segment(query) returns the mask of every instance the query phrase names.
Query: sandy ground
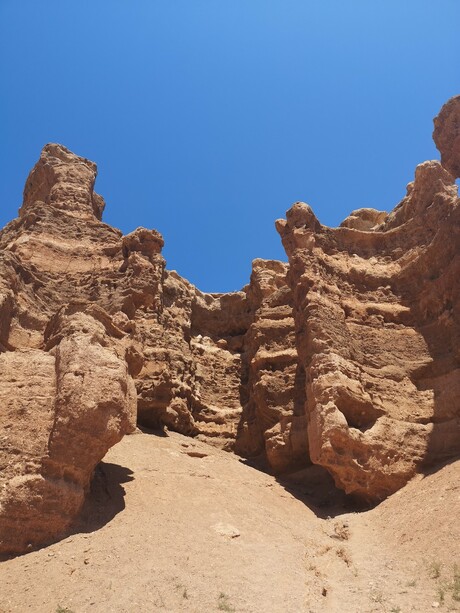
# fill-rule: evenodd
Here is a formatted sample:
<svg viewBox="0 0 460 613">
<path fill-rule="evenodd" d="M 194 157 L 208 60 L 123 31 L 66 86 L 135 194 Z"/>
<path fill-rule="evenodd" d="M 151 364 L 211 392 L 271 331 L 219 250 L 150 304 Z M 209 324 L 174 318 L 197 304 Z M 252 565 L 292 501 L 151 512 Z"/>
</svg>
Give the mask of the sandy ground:
<svg viewBox="0 0 460 613">
<path fill-rule="evenodd" d="M 374 510 L 356 512 L 316 466 L 281 481 L 246 464 L 236 457 L 175 433 L 162 436 L 137 432 L 112 449 L 97 470 L 90 500 L 73 535 L 43 549 L 0 563 L 0 612 L 75 613 L 124 613 L 157 611 L 190 612 L 234 611 L 251 613 L 348 612 L 380 612 L 393 613 L 460 610 L 460 462 L 452 463 L 433 474 L 417 478 Z"/>
</svg>

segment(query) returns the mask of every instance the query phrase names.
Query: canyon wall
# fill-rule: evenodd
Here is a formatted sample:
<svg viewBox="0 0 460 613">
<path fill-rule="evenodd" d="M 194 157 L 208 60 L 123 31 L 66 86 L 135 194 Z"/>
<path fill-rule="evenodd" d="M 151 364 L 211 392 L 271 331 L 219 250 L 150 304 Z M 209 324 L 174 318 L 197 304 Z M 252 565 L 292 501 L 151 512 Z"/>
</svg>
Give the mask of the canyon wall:
<svg viewBox="0 0 460 613">
<path fill-rule="evenodd" d="M 441 152 L 441 161 L 426 162 L 418 166 L 405 198 L 390 214 L 369 209 L 356 210 L 337 228 L 322 227 L 308 205 L 297 202 L 277 224 L 289 262 L 254 260 L 250 283 L 238 293 L 205 294 L 164 265 L 162 237 L 157 231 L 139 228 L 126 236 L 101 221 L 105 201 L 94 192 L 96 165 L 57 144 L 47 144 L 27 180 L 20 215 L 0 232 L 0 395 L 4 403 L 0 415 L 0 553 L 17 553 L 49 541 L 68 531 L 81 508 L 95 467 L 109 448 L 138 425 L 146 429 L 169 428 L 247 457 L 264 456 L 274 472 L 287 472 L 314 462 L 327 468 L 340 488 L 370 501 L 379 501 L 404 485 L 420 469 L 460 454 L 460 313 L 459 294 L 460 260 L 459 202 L 455 180 L 460 174 L 460 96 L 449 101 L 435 120 L 434 138 Z"/>
</svg>

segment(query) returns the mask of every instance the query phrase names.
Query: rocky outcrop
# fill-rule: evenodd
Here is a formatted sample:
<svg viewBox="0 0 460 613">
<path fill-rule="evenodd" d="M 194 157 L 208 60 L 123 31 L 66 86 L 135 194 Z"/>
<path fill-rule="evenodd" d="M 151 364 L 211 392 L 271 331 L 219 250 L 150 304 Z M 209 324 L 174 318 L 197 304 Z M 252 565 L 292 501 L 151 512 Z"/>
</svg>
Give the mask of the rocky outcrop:
<svg viewBox="0 0 460 613">
<path fill-rule="evenodd" d="M 141 425 L 154 428 L 164 425 L 183 434 L 190 434 L 229 450 L 233 447 L 240 409 L 241 334 L 245 332 L 250 314 L 245 292 L 222 295 L 203 294 L 174 272 L 165 272 L 161 287 L 161 309 L 146 316 L 145 309 L 140 309 L 134 318 L 136 329 L 134 336 L 145 359 L 143 368 L 136 378 L 138 394 L 138 420 Z"/>
<path fill-rule="evenodd" d="M 434 120 L 434 127 L 433 138 L 438 149 L 441 153 L 441 162 L 445 169 L 449 172 L 456 178 L 460 177 L 460 96 L 455 96 L 448 101 L 442 108 L 439 114 Z"/>
<path fill-rule="evenodd" d="M 250 283 L 239 292 L 205 295 L 174 271 L 168 271 L 162 254 L 163 238 L 156 230 L 140 228 L 125 236 L 101 221 L 105 201 L 94 192 L 96 165 L 59 145 L 46 145 L 27 180 L 20 215 L 0 232 L 0 393 L 3 409 L 0 413 L 0 553 L 16 553 L 48 541 L 69 530 L 82 505 L 94 468 L 110 446 L 135 427 L 172 429 L 245 456 L 265 456 L 272 471 L 291 471 L 313 461 L 329 469 L 339 488 L 376 502 L 404 485 L 419 469 L 460 454 L 459 200 L 457 196 L 459 97 L 448 102 L 435 120 L 435 138 L 442 160 L 420 164 L 403 200 L 392 213 L 358 208 L 336 229 L 322 226 L 308 205 L 297 202 L 277 224 L 290 263 L 255 259 Z"/>
<path fill-rule="evenodd" d="M 80 510 L 95 466 L 112 446 L 135 427 L 136 401 L 134 384 L 128 372 L 126 363 L 111 346 L 110 337 L 103 324 L 87 313 L 79 312 L 68 314 L 62 311 L 53 318 L 48 328 L 43 349 L 28 348 L 0 353 L 0 394 L 2 409 L 0 416 L 1 443 L 0 450 L 0 554 L 18 553 L 53 539 L 67 531 Z"/>
<path fill-rule="evenodd" d="M 294 297 L 297 351 L 306 374 L 306 405 L 311 460 L 329 469 L 339 487 L 372 501 L 381 500 L 404 485 L 416 472 L 426 466 L 460 454 L 460 291 L 460 204 L 453 176 L 437 160 L 417 166 L 414 183 L 409 183 L 406 196 L 390 215 L 365 209 L 352 214 L 339 229 L 322 227 L 307 204 L 297 203 L 287 212 L 287 219 L 276 222 L 290 262 L 289 281 Z"/>
<path fill-rule="evenodd" d="M 26 184 L 20 215 L 0 233 L 0 357 L 3 363 L 1 391 L 9 401 L 0 423 L 0 451 L 3 461 L 3 495 L 0 513 L 0 552 L 23 551 L 27 546 L 40 544 L 66 531 L 78 513 L 95 466 L 109 448 L 137 423 L 147 428 L 167 427 L 230 450 L 234 447 L 246 391 L 246 336 L 263 295 L 256 296 L 250 287 L 231 294 L 204 294 L 174 272 L 166 271 L 162 254 L 163 240 L 158 231 L 140 228 L 125 236 L 100 220 L 104 202 L 93 190 L 97 166 L 58 145 L 46 145 Z M 33 415 L 35 431 L 25 428 Z M 22 537 L 16 536 L 20 524 Z"/>
<path fill-rule="evenodd" d="M 268 261 L 259 259 L 254 261 L 248 295 L 254 311 L 252 322 L 244 338 L 245 394 L 235 450 L 245 456 L 256 456 L 265 453 L 269 466 L 276 472 L 283 472 L 309 463 L 308 444 L 306 429 L 304 372 L 297 355 L 293 314 L 293 294 L 286 281 L 288 266 L 280 261 Z"/>
<path fill-rule="evenodd" d="M 0 236 L 0 391 L 3 409 L 0 413 L 0 456 L 2 465 L 0 503 L 0 554 L 17 553 L 51 540 L 68 530 L 80 510 L 95 467 L 110 447 L 136 427 L 136 393 L 132 376 L 136 353 L 134 343 L 123 326 L 126 322 L 121 312 L 108 313 L 101 305 L 111 303 L 119 310 L 124 304 L 130 306 L 134 291 L 122 288 L 112 296 L 111 280 L 123 263 L 121 233 L 102 223 L 103 200 L 93 190 L 97 166 L 57 145 L 46 145 L 26 184 L 20 215 L 3 230 Z M 98 272 L 103 270 L 107 277 L 103 280 Z"/>
</svg>

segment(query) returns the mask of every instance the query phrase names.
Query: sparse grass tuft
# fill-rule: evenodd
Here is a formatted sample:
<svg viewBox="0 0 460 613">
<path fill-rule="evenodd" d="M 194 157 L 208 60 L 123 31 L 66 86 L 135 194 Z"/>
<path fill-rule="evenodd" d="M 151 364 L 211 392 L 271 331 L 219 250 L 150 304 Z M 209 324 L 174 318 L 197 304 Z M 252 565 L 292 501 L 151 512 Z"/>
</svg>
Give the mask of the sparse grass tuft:
<svg viewBox="0 0 460 613">
<path fill-rule="evenodd" d="M 184 599 L 188 599 L 189 597 L 187 589 L 182 583 L 176 583 L 175 585 L 175 589 L 178 591 L 182 590 L 182 598 Z"/>
<path fill-rule="evenodd" d="M 444 575 L 444 579 L 438 583 L 437 590 L 437 594 L 439 602 L 442 606 L 446 601 L 447 596 L 450 595 L 451 599 L 456 602 L 460 602 L 460 568 L 458 564 L 454 564 L 452 568 L 452 574 L 450 578 L 446 578 L 446 572 Z M 430 570 L 430 576 L 434 579 L 440 579 L 441 573 L 441 565 L 438 563 L 431 563 L 429 568 Z"/>
<path fill-rule="evenodd" d="M 56 613 L 73 613 L 73 611 L 66 607 L 62 607 L 59 603 L 56 609 Z"/>
<path fill-rule="evenodd" d="M 224 593 L 222 591 L 219 595 L 218 600 L 218 610 L 223 611 L 229 612 L 233 612 L 236 610 L 230 605 L 229 601 L 229 597 Z"/>
<path fill-rule="evenodd" d="M 458 602 L 460 602 L 460 567 L 456 564 L 454 564 L 453 571 L 453 578 L 451 584 L 452 595 L 452 599 Z"/>
<path fill-rule="evenodd" d="M 441 575 L 441 563 L 436 561 L 432 561 L 429 565 L 428 569 L 430 577 L 430 578 L 434 579 L 438 579 Z"/>
<path fill-rule="evenodd" d="M 441 604 L 443 604 L 445 600 L 445 589 L 442 587 L 438 587 L 437 593 L 439 602 Z"/>
</svg>

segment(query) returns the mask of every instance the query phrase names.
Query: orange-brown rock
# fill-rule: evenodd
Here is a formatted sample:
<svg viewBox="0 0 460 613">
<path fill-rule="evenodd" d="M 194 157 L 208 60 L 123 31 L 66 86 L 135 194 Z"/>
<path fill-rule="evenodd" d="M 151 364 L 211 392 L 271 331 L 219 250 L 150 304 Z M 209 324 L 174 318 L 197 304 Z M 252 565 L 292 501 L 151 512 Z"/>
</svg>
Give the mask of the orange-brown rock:
<svg viewBox="0 0 460 613">
<path fill-rule="evenodd" d="M 53 144 L 48 144 L 43 149 L 39 160 L 29 175 L 25 184 L 23 204 L 19 212 L 21 217 L 27 216 L 30 209 L 35 210 L 37 202 L 42 202 L 82 218 L 92 219 L 93 215 L 100 220 L 105 206 L 104 199 L 93 191 L 97 170 L 96 164 L 84 158 L 77 156 L 61 145 Z"/>
<path fill-rule="evenodd" d="M 137 423 L 144 428 L 166 427 L 245 456 L 265 456 L 274 472 L 292 470 L 313 461 L 329 469 L 339 487 L 375 502 L 403 486 L 417 470 L 460 454 L 460 393 L 459 202 L 454 177 L 458 175 L 458 97 L 445 105 L 435 122 L 435 137 L 443 160 L 420 163 L 402 201 L 391 214 L 370 209 L 357 209 L 336 229 L 322 226 L 308 205 L 297 202 L 277 224 L 290 264 L 255 259 L 250 283 L 238 293 L 204 294 L 174 271 L 168 271 L 162 254 L 163 238 L 156 230 L 140 228 L 125 236 L 101 221 L 104 200 L 94 192 L 96 165 L 56 144 L 46 145 L 27 180 L 20 215 L 0 232 L 0 463 L 0 552 L 16 553 L 52 540 L 69 529 L 80 509 L 94 469 L 104 453 Z"/>
<path fill-rule="evenodd" d="M 293 313 L 293 294 L 286 281 L 287 265 L 278 261 L 258 260 L 254 261 L 248 296 L 254 310 L 253 320 L 244 339 L 244 357 L 246 386 L 242 413 L 235 450 L 243 455 L 254 456 L 265 453 L 270 467 L 277 473 L 309 463 L 305 408 L 305 383 L 303 366 L 299 363 L 296 347 Z"/>
<path fill-rule="evenodd" d="M 246 390 L 245 337 L 263 297 L 249 288 L 230 294 L 204 294 L 174 272 L 167 272 L 161 250 L 164 242 L 158 231 L 139 228 L 126 236 L 100 221 L 104 200 L 93 191 L 97 166 L 58 145 L 46 145 L 26 184 L 20 215 L 0 233 L 0 357 L 3 364 L 1 390 L 8 410 L 1 415 L 0 428 L 4 489 L 0 519 L 0 552 L 15 552 L 46 542 L 69 528 L 80 508 L 94 467 L 110 446 L 133 427 L 133 420 L 148 428 L 166 427 L 233 450 Z M 277 424 L 273 417 L 269 424 L 261 421 L 261 433 Z M 33 429 L 26 426 L 33 419 Z"/>
<path fill-rule="evenodd" d="M 390 215 L 371 215 L 372 227 L 349 221 L 342 227 L 333 229 L 321 226 L 308 205 L 297 202 L 287 213 L 287 219 L 276 222 L 290 262 L 289 282 L 292 289 L 296 324 L 296 341 L 300 362 L 305 368 L 309 444 L 311 459 L 329 469 L 339 487 L 370 500 L 380 500 L 403 486 L 416 472 L 426 466 L 460 454 L 460 236 L 460 203 L 453 177 L 436 160 L 419 165 L 405 198 Z"/>
<path fill-rule="evenodd" d="M 124 306 L 131 309 L 138 288 L 122 288 L 114 295 L 112 278 L 124 263 L 121 234 L 100 221 L 104 201 L 93 190 L 97 166 L 58 145 L 47 145 L 27 181 L 19 218 L 10 223 L 0 234 L 0 392 L 3 408 L 0 414 L 1 493 L 0 498 L 0 553 L 17 553 L 51 540 L 68 530 L 81 507 L 95 467 L 110 447 L 136 427 L 136 392 L 131 374 L 135 373 L 136 347 L 129 334 L 129 325 L 118 311 Z M 114 317 L 101 306 L 110 304 Z"/>
<path fill-rule="evenodd" d="M 135 427 L 136 401 L 134 382 L 128 374 L 126 362 L 118 356 L 103 325 L 90 315 L 80 312 L 67 315 L 59 312 L 48 331 L 47 344 L 42 349 L 26 348 L 0 353 L 0 394 L 2 409 L 0 415 L 1 444 L 0 449 L 0 554 L 18 553 L 53 539 L 66 531 L 80 510 L 95 466 L 112 446 Z"/>
<path fill-rule="evenodd" d="M 448 101 L 442 108 L 439 114 L 434 120 L 434 127 L 433 138 L 437 147 L 441 154 L 441 164 L 456 178 L 460 177 L 460 96 L 455 96 Z"/>
</svg>

